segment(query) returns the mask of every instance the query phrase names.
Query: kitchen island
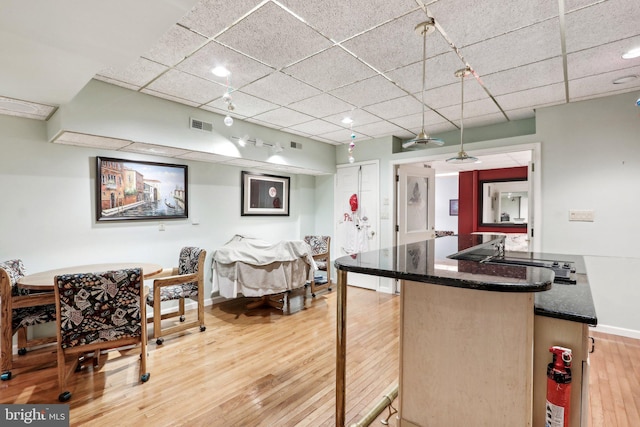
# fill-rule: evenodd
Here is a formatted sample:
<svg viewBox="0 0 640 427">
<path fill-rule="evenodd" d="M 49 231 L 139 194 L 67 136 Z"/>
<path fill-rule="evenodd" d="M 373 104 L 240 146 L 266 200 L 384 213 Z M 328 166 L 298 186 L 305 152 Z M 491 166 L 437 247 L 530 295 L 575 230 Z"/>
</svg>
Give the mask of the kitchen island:
<svg viewBox="0 0 640 427">
<path fill-rule="evenodd" d="M 353 272 L 399 279 L 401 291 L 399 410 L 401 426 L 509 425 L 527 426 L 544 424 L 546 373 L 546 364 L 551 361 L 549 345 L 559 345 L 574 349 L 574 376 L 572 400 L 571 426 L 579 426 L 585 403 L 582 374 L 588 367 L 588 325 L 595 325 L 597 321 L 582 257 L 504 251 L 504 236 L 467 235 L 445 237 L 339 258 L 334 262 L 338 272 L 338 298 L 336 376 L 336 425 L 345 424 L 345 378 L 347 306 L 347 272 Z M 542 261 L 557 261 L 552 268 L 540 267 Z M 556 276 L 563 283 L 554 283 Z"/>
</svg>

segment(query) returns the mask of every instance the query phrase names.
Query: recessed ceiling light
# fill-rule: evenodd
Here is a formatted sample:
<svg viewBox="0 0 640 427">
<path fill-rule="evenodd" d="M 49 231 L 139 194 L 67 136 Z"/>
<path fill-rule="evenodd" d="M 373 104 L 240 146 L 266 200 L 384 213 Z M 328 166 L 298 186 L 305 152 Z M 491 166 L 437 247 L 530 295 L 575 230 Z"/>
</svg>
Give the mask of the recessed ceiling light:
<svg viewBox="0 0 640 427">
<path fill-rule="evenodd" d="M 211 71 L 213 74 L 219 77 L 226 77 L 230 75 L 230 71 L 223 66 L 218 66 L 214 68 Z"/>
<path fill-rule="evenodd" d="M 624 76 L 616 79 L 611 83 L 616 84 L 623 84 L 628 83 L 636 79 L 637 79 L 638 76 L 636 75 L 627 75 L 629 76 Z"/>
<path fill-rule="evenodd" d="M 344 124 L 349 124 L 353 123 L 353 119 L 349 118 L 351 117 L 346 117 L 344 118 L 343 118 L 341 122 Z"/>
<path fill-rule="evenodd" d="M 638 47 L 633 49 L 632 49 L 624 53 L 622 56 L 623 59 L 631 59 L 635 58 L 640 57 L 640 47 Z"/>
</svg>

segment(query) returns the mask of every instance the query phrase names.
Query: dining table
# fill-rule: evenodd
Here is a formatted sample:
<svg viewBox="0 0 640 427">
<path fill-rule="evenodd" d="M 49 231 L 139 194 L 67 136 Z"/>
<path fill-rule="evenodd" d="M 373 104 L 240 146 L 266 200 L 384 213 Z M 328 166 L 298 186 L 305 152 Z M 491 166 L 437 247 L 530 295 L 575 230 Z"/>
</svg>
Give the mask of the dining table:
<svg viewBox="0 0 640 427">
<path fill-rule="evenodd" d="M 69 274 L 88 273 L 109 271 L 136 268 L 142 268 L 144 279 L 148 279 L 161 272 L 163 268 L 160 264 L 141 262 L 115 262 L 111 263 L 105 263 L 73 266 L 62 268 L 49 270 L 23 276 L 18 280 L 17 285 L 23 289 L 39 291 L 52 291 L 52 303 L 53 301 L 54 279 L 58 275 Z"/>
</svg>

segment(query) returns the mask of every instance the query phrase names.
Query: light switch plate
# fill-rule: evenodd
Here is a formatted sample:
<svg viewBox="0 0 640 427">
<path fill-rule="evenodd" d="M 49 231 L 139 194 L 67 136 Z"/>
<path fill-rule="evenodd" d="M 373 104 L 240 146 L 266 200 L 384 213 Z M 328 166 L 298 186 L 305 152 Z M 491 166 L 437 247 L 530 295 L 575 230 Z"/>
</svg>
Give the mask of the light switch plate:
<svg viewBox="0 0 640 427">
<path fill-rule="evenodd" d="M 592 210 L 569 210 L 569 221 L 573 221 L 592 222 L 594 221 L 594 211 Z"/>
</svg>

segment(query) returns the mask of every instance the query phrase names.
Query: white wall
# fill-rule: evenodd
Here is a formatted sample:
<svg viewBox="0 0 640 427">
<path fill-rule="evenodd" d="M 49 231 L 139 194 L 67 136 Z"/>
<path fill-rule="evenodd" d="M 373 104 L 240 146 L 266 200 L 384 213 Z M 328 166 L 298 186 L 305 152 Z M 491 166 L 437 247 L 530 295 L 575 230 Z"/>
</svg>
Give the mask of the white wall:
<svg viewBox="0 0 640 427">
<path fill-rule="evenodd" d="M 437 200 L 435 208 L 435 229 L 442 231 L 454 231 L 454 235 L 458 233 L 458 216 L 451 216 L 449 213 L 449 200 L 458 199 L 458 175 L 453 176 L 436 176 L 436 196 Z"/>
<path fill-rule="evenodd" d="M 240 212 L 240 175 L 243 168 L 200 162 L 186 161 L 128 153 L 67 146 L 46 142 L 45 122 L 0 115 L 0 180 L 3 201 L 0 213 L 0 260 L 21 258 L 30 273 L 67 266 L 105 262 L 138 261 L 157 263 L 167 267 L 176 266 L 180 248 L 187 245 L 204 247 L 208 252 L 205 298 L 209 298 L 212 288 L 210 266 L 211 254 L 237 233 L 275 242 L 280 240 L 299 239 L 305 234 L 315 233 L 316 212 L 315 177 L 302 175 L 291 175 L 290 217 L 241 217 Z M 96 155 L 128 159 L 168 162 L 188 165 L 189 220 L 164 220 L 165 231 L 159 231 L 160 221 L 95 222 L 95 159 Z M 193 225 L 191 219 L 198 219 L 199 225 Z"/>
<path fill-rule="evenodd" d="M 640 109 L 635 104 L 640 92 L 634 92 L 600 99 L 541 109 L 537 114 L 538 134 L 542 140 L 543 249 L 547 252 L 584 254 L 600 325 L 605 329 L 620 332 L 640 338 L 640 284 L 638 278 L 638 268 L 640 264 L 640 251 L 637 213 L 640 209 L 640 193 L 637 186 L 640 181 Z M 595 222 L 569 222 L 569 209 L 594 210 Z"/>
</svg>

